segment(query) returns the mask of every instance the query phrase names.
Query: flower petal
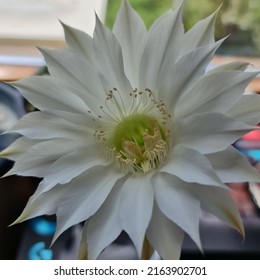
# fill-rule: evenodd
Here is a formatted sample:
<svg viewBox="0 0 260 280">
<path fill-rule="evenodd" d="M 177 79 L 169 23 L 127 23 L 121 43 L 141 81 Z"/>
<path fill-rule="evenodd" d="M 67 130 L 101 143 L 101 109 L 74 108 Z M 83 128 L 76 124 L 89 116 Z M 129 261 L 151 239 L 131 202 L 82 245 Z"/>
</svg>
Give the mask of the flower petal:
<svg viewBox="0 0 260 280">
<path fill-rule="evenodd" d="M 87 138 L 90 132 L 93 136 L 93 131 L 90 131 L 83 126 L 83 124 L 76 125 L 58 116 L 45 111 L 36 111 L 38 112 L 33 112 L 24 116 L 13 128 L 8 131 L 11 132 L 15 132 L 28 137 L 32 139 L 42 139 L 63 138 L 74 139 L 78 140 Z"/>
<path fill-rule="evenodd" d="M 181 46 L 182 38 L 184 34 L 184 30 L 181 18 L 182 7 L 183 5 L 183 0 L 182 3 L 174 10 L 167 13 L 156 20 L 149 30 L 148 33 L 143 54 L 141 58 L 140 65 L 140 70 L 139 74 L 140 86 L 141 89 L 149 88 L 155 90 L 159 79 L 159 74 L 164 63 L 170 58 L 172 62 L 177 58 L 178 53 Z"/>
<path fill-rule="evenodd" d="M 192 194 L 190 190 L 193 186 L 193 184 L 183 182 L 176 177 L 172 175 L 165 173 L 158 173 L 153 176 L 152 184 L 155 192 L 155 198 L 161 212 L 169 219 L 189 235 L 201 250 L 201 244 L 199 230 L 200 203 Z"/>
<path fill-rule="evenodd" d="M 77 95 L 93 110 L 97 110 L 104 101 L 106 97 L 103 89 L 101 85 L 101 82 L 95 68 L 90 64 L 80 58 L 73 53 L 67 50 L 58 50 L 52 51 L 54 50 L 39 49 L 43 55 L 48 67 L 48 69 L 52 77 L 60 78 L 63 82 L 63 85 L 69 88 L 73 93 Z"/>
<path fill-rule="evenodd" d="M 153 189 L 151 185 L 151 179 L 152 173 L 150 173 L 145 176 L 139 175 L 129 177 L 123 185 L 122 187 L 121 194 L 120 210 L 119 212 L 121 224 L 122 228 L 127 232 L 129 236 L 132 240 L 136 248 L 139 258 L 141 257 L 142 253 L 142 249 L 146 231 L 152 214 L 153 202 L 154 198 Z"/>
<path fill-rule="evenodd" d="M 106 93 L 115 88 L 122 94 L 129 93 L 132 89 L 130 84 L 125 74 L 121 47 L 117 40 L 115 36 L 109 29 L 104 26 L 100 20 L 96 16 L 96 26 L 93 37 L 94 51 L 95 49 L 96 66 L 99 73 L 102 84 Z"/>
<path fill-rule="evenodd" d="M 160 172 L 166 172 L 177 177 L 186 182 L 193 183 L 198 183 L 206 185 L 211 185 L 215 186 L 217 185 L 222 186 L 221 180 L 219 179 L 211 165 L 210 161 L 203 155 L 196 151 L 189 148 L 179 145 L 174 147 L 174 148 L 169 156 L 168 162 L 161 168 Z"/>
<path fill-rule="evenodd" d="M 125 72 L 133 88 L 139 88 L 139 67 L 140 59 L 143 49 L 144 45 L 144 41 L 147 33 L 146 28 L 142 20 L 136 12 L 132 8 L 127 1 L 122 1 L 121 7 L 118 13 L 115 23 L 113 27 L 113 32 L 115 35 L 122 48 L 123 59 Z"/>
<path fill-rule="evenodd" d="M 65 39 L 68 46 L 71 50 L 82 58 L 87 60 L 87 62 L 92 64 L 93 66 L 94 64 L 94 57 L 93 40 L 88 34 L 84 32 L 71 27 L 61 22 L 63 29 L 64 29 Z"/>
<path fill-rule="evenodd" d="M 227 113 L 227 115 L 231 117 L 251 125 L 255 125 L 260 122 L 259 112 L 260 104 L 260 95 L 258 94 L 249 94 L 241 97 Z"/>
<path fill-rule="evenodd" d="M 88 220 L 84 222 L 84 225 L 82 230 L 80 243 L 79 248 L 78 259 L 81 260 L 87 260 L 88 258 L 88 245 L 86 241 L 87 239 L 87 232 L 88 224 Z"/>
<path fill-rule="evenodd" d="M 257 182 L 253 182 L 255 183 L 250 183 L 248 187 L 251 195 L 255 204 L 259 209 L 260 205 L 260 196 L 259 183 Z"/>
<path fill-rule="evenodd" d="M 118 179 L 124 176 L 124 173 L 118 173 L 113 166 L 101 166 L 95 167 L 89 170 L 77 177 L 68 184 L 62 185 L 66 191 L 61 202 L 59 203 L 57 213 L 57 229 L 53 238 L 53 242 L 57 239 L 60 234 L 70 227 L 87 219 L 95 213 L 101 206 L 116 183 Z"/>
<path fill-rule="evenodd" d="M 184 232 L 174 223 L 170 220 L 164 215 L 162 213 L 158 207 L 156 202 L 154 203 L 153 212 L 151 220 L 149 226 L 147 230 L 147 237 L 149 241 L 155 249 L 163 259 L 168 260 L 179 259 L 180 257 L 181 250 L 184 236 Z"/>
<path fill-rule="evenodd" d="M 23 152 L 19 157 L 19 161 L 16 161 L 12 169 L 4 175 L 7 176 L 15 174 L 25 176 L 43 177 L 46 175 L 46 171 L 52 164 L 54 162 L 59 158 L 70 151 L 71 149 L 75 149 L 78 145 L 77 143 L 65 139 L 59 139 L 54 139 L 47 141 L 39 142 Z"/>
<path fill-rule="evenodd" d="M 12 144 L 7 147 L 7 148 L 0 152 L 0 157 L 9 158 L 7 159 L 14 160 L 19 160 L 17 159 L 26 152 L 29 148 L 38 143 L 39 143 L 39 141 L 34 139 L 30 139 L 25 137 L 19 137 L 19 138 L 15 140 Z"/>
<path fill-rule="evenodd" d="M 58 205 L 64 194 L 63 186 L 58 186 L 49 191 L 44 193 L 40 196 L 38 196 L 36 192 L 33 196 L 31 196 L 27 204 L 22 213 L 12 224 L 12 225 L 18 223 L 19 223 L 32 218 L 43 215 L 52 215 L 56 213 L 58 206 Z"/>
<path fill-rule="evenodd" d="M 198 82 L 181 96 L 177 103 L 175 112 L 177 117 L 182 118 L 187 116 L 191 114 L 200 113 L 217 112 L 221 113 L 225 113 L 243 94 L 245 90 L 249 83 L 256 75 L 255 73 L 247 73 L 239 71 L 213 71 L 212 73 L 210 72 L 202 77 Z"/>
<path fill-rule="evenodd" d="M 62 80 L 57 79 L 53 77 L 47 76 L 43 77 L 39 76 L 35 76 L 30 78 L 20 81 L 13 83 L 13 85 L 18 87 L 22 92 L 23 96 L 31 103 L 36 107 L 41 110 L 57 110 L 73 112 L 82 113 L 86 113 L 89 109 L 87 105 L 76 95 L 70 90 L 62 85 Z"/>
<path fill-rule="evenodd" d="M 239 231 L 244 238 L 244 232 L 243 223 L 240 216 L 238 209 L 235 203 L 227 189 L 223 188 L 215 187 L 200 186 L 196 186 L 193 190 L 196 197 L 201 203 L 201 207 L 205 210 L 211 213 L 234 228 Z"/>
<path fill-rule="evenodd" d="M 178 99 L 186 90 L 190 88 L 193 84 L 205 71 L 208 64 L 212 59 L 217 48 L 219 47 L 223 40 L 221 40 L 213 44 L 198 48 L 187 54 L 176 61 L 174 61 L 174 58 L 169 58 L 165 63 L 160 73 L 160 77 L 158 80 L 158 86 L 159 98 L 163 98 L 163 99 L 167 105 L 167 108 L 171 111 L 175 110 L 176 103 Z"/>
<path fill-rule="evenodd" d="M 181 50 L 181 54 L 184 54 L 189 52 L 193 49 L 198 48 L 198 47 L 214 43 L 214 28 L 216 17 L 219 11 L 219 9 L 212 14 L 206 18 L 202 20 L 201 20 L 197 23 L 190 29 L 186 32 L 183 42 L 183 45 Z"/>
<path fill-rule="evenodd" d="M 219 66 L 212 69 L 211 72 L 212 73 L 214 73 L 224 71 L 233 70 L 242 71 L 246 70 L 246 69 L 249 65 L 249 63 L 237 61 L 235 61 L 225 64 Z"/>
<path fill-rule="evenodd" d="M 119 218 L 120 206 L 120 194 L 123 181 L 119 180 L 114 187 L 104 203 L 99 209 L 89 220 L 86 239 L 85 242 L 89 243 L 88 244 L 88 255 L 89 259 L 96 259 L 104 249 L 114 241 L 119 235 L 122 231 Z"/>
<path fill-rule="evenodd" d="M 255 128 L 253 127 L 230 118 L 222 114 L 216 113 L 204 113 L 202 114 L 194 114 L 190 116 L 180 120 L 178 124 L 176 124 L 175 138 L 176 144 L 180 144 L 186 146 L 190 148 L 198 151 L 203 154 L 212 153 L 224 150 L 235 141 L 248 132 Z"/>
<path fill-rule="evenodd" d="M 95 115 L 96 114 L 91 111 L 86 112 L 88 113 L 81 114 L 77 113 L 73 113 L 66 111 L 49 110 L 48 113 L 51 114 L 55 115 L 58 119 L 62 119 L 76 126 L 79 130 L 79 134 L 82 134 L 82 130 L 84 130 L 85 134 L 84 138 L 85 140 L 87 137 L 91 137 L 88 141 L 93 138 L 95 132 L 97 127 L 99 127 L 108 123 L 102 117 Z"/>
<path fill-rule="evenodd" d="M 223 182 L 227 183 L 234 182 L 253 182 L 260 181 L 260 175 L 254 167 L 253 168 L 247 159 L 241 153 L 231 146 L 226 149 L 226 150 L 219 152 L 207 155 L 208 160 L 210 161 L 214 169 Z"/>
<path fill-rule="evenodd" d="M 42 189 L 42 192 L 46 192 L 53 187 L 58 184 L 63 184 L 68 183 L 74 178 L 80 175 L 87 170 L 93 167 L 102 165 L 103 167 L 111 163 L 107 161 L 99 147 L 95 145 L 89 145 L 82 148 L 78 147 L 72 150 L 73 151 L 62 156 L 54 162 L 48 168 L 45 172 L 44 178 L 39 185 L 38 190 Z"/>
</svg>

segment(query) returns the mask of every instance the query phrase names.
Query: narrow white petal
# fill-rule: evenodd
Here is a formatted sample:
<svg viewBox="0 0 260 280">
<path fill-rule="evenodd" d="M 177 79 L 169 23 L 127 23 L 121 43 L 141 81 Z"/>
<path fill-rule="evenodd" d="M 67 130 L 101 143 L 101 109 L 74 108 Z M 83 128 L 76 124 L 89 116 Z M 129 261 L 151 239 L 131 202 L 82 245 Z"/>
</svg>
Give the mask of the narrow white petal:
<svg viewBox="0 0 260 280">
<path fill-rule="evenodd" d="M 43 55 L 48 67 L 50 74 L 54 77 L 61 79 L 66 87 L 70 88 L 73 93 L 77 95 L 93 110 L 97 110 L 102 102 L 105 100 L 105 94 L 103 89 L 98 75 L 94 66 L 88 63 L 77 56 L 73 53 L 67 50 L 58 50 L 52 51 L 54 50 L 39 49 Z"/>
<path fill-rule="evenodd" d="M 243 94 L 245 90 L 249 83 L 256 75 L 255 73 L 247 73 L 239 71 L 214 71 L 205 75 L 193 86 L 181 96 L 176 105 L 176 116 L 182 118 L 187 116 L 191 114 L 200 113 L 214 112 L 225 113 Z"/>
<path fill-rule="evenodd" d="M 82 114 L 78 113 L 74 113 L 66 111 L 49 110 L 48 113 L 54 115 L 59 119 L 60 118 L 74 125 L 79 129 L 79 133 L 81 134 L 85 134 L 84 138 L 86 139 L 88 137 L 93 138 L 94 133 L 98 127 L 103 126 L 101 125 L 107 124 L 104 119 L 97 116 L 93 111 Z"/>
<path fill-rule="evenodd" d="M 116 239 L 122 231 L 122 228 L 120 224 L 119 214 L 120 208 L 120 194 L 123 181 L 119 180 L 110 193 L 106 200 L 96 213 L 89 219 L 86 240 L 88 244 L 88 255 L 89 259 L 96 259 L 102 251 Z"/>
<path fill-rule="evenodd" d="M 15 140 L 12 144 L 7 147 L 7 148 L 0 152 L 0 157 L 9 158 L 7 159 L 13 160 L 17 160 L 25 152 L 31 147 L 40 142 L 37 140 L 31 139 L 24 137 L 19 137 L 19 138 Z"/>
<path fill-rule="evenodd" d="M 113 27 L 113 31 L 122 48 L 123 59 L 125 72 L 133 88 L 139 87 L 139 67 L 140 59 L 143 49 L 144 45 L 144 41 L 147 33 L 146 28 L 142 20 L 136 12 L 132 8 L 127 1 L 122 1 L 121 7 L 118 13 L 115 23 Z"/>
<path fill-rule="evenodd" d="M 218 10 L 209 16 L 205 19 L 201 20 L 197 23 L 190 29 L 186 32 L 183 43 L 183 46 L 181 50 L 181 54 L 183 54 L 187 53 L 193 49 L 194 49 L 201 46 L 210 44 L 214 43 L 214 26 L 217 14 L 218 14 L 219 8 Z"/>
<path fill-rule="evenodd" d="M 86 59 L 88 63 L 94 64 L 94 54 L 92 38 L 86 33 L 84 32 L 71 27 L 61 22 L 64 31 L 66 42 L 69 48 L 83 59 Z"/>
<path fill-rule="evenodd" d="M 96 16 L 96 26 L 93 37 L 93 41 L 97 65 L 96 66 L 99 72 L 104 89 L 107 93 L 114 88 L 117 88 L 121 94 L 123 94 L 131 92 L 131 86 L 125 74 L 121 47 L 112 31 L 105 27 L 100 20 Z"/>
<path fill-rule="evenodd" d="M 219 179 L 211 165 L 210 161 L 206 157 L 200 153 L 196 151 L 189 148 L 179 145 L 174 148 L 169 156 L 169 160 L 160 170 L 160 171 L 169 173 L 178 177 L 185 182 L 198 183 L 206 185 L 214 185 L 212 186 L 220 185 L 221 187 L 222 183 L 220 179 Z"/>
<path fill-rule="evenodd" d="M 95 166 L 101 165 L 105 166 L 111 163 L 105 159 L 104 155 L 98 146 L 94 144 L 95 145 L 87 145 L 83 147 L 76 147 L 70 150 L 72 151 L 62 156 L 49 166 L 45 173 L 44 179 L 43 179 L 37 189 L 42 189 L 42 192 L 45 192 L 53 187 L 58 184 L 63 184 L 68 183 L 74 178 L 80 175 L 87 170 Z"/>
<path fill-rule="evenodd" d="M 86 113 L 89 109 L 86 104 L 78 96 L 73 93 L 73 91 L 63 86 L 63 81 L 49 76 L 41 77 L 43 76 L 36 76 L 20 81 L 13 83 L 13 85 L 18 87 L 22 92 L 24 97 L 30 102 L 37 108 L 41 110 L 58 110 L 65 111 L 82 113 Z"/>
<path fill-rule="evenodd" d="M 64 194 L 63 186 L 57 186 L 57 187 L 45 193 L 44 193 L 40 196 L 36 193 L 32 196 L 30 198 L 27 204 L 22 213 L 13 224 L 22 222 L 29 219 L 39 216 L 44 215 L 52 215 L 56 213 L 58 205 Z"/>
<path fill-rule="evenodd" d="M 167 260 L 174 259 L 176 260 L 180 258 L 180 256 L 183 240 L 184 234 L 183 230 L 170 220 L 161 212 L 156 203 L 154 203 L 153 212 L 151 220 L 149 226 L 147 230 L 147 238 L 154 248 L 163 259 Z"/>
<path fill-rule="evenodd" d="M 250 193 L 254 200 L 255 204 L 259 207 L 260 207 L 260 193 L 259 184 L 257 183 L 250 183 L 249 185 L 249 189 Z"/>
<path fill-rule="evenodd" d="M 125 175 L 116 171 L 113 165 L 106 167 L 101 166 L 95 167 L 89 170 L 77 177 L 68 184 L 63 185 L 66 192 L 62 200 L 59 204 L 57 212 L 57 229 L 55 233 L 54 240 L 63 232 L 70 227 L 83 221 L 87 219 L 94 214 L 100 207 L 104 202 L 110 192 L 118 180 Z"/>
<path fill-rule="evenodd" d="M 59 138 L 78 139 L 86 138 L 89 134 L 89 130 L 79 125 L 84 125 L 82 124 L 76 125 L 58 116 L 45 111 L 39 111 L 37 112 L 33 112 L 24 116 L 9 132 L 15 132 L 28 137 L 32 139 L 46 139 Z"/>
<path fill-rule="evenodd" d="M 87 260 L 88 258 L 88 249 L 87 238 L 88 220 L 84 222 L 84 225 L 82 229 L 81 238 L 79 248 L 78 259 L 81 260 Z"/>
<path fill-rule="evenodd" d="M 205 73 L 206 68 L 208 64 L 212 59 L 217 48 L 219 47 L 223 40 L 221 40 L 213 44 L 198 48 L 187 54 L 176 61 L 173 60 L 176 58 L 168 58 L 165 63 L 160 73 L 160 77 L 158 80 L 158 86 L 159 98 L 163 98 L 163 99 L 167 104 L 167 108 L 174 112 L 176 103 L 178 99 L 186 90 L 190 88 L 193 84 L 201 75 Z"/>
<path fill-rule="evenodd" d="M 145 176 L 139 175 L 129 177 L 123 185 L 121 193 L 120 212 L 119 210 L 121 224 L 122 228 L 127 232 L 129 236 L 132 240 L 136 248 L 139 258 L 141 258 L 144 239 L 145 235 L 152 213 L 154 197 L 153 190 L 151 183 L 151 179 L 152 173 L 150 173 Z"/>
<path fill-rule="evenodd" d="M 241 97 L 227 113 L 227 115 L 233 118 L 235 118 L 241 121 L 251 125 L 255 125 L 260 122 L 259 112 L 260 104 L 260 98 L 259 94 L 248 94 L 250 95 L 245 95 Z"/>
<path fill-rule="evenodd" d="M 205 210 L 211 213 L 226 223 L 240 232 L 243 237 L 244 235 L 244 230 L 242 221 L 236 204 L 235 203 L 228 190 L 224 188 L 215 187 L 199 186 L 199 185 L 193 188 L 194 193 L 197 198 L 201 203 L 201 207 Z"/>
<path fill-rule="evenodd" d="M 159 75 L 162 67 L 167 61 L 169 56 L 173 62 L 177 57 L 177 56 L 181 47 L 182 38 L 184 34 L 184 30 L 181 17 L 182 9 L 182 3 L 176 10 L 171 11 L 157 19 L 148 31 L 148 35 L 143 54 L 141 58 L 140 67 L 139 77 L 140 83 L 140 89 L 148 88 L 155 89 L 159 79 Z"/>
<path fill-rule="evenodd" d="M 7 176 L 15 174 L 25 176 L 45 177 L 47 169 L 59 158 L 74 149 L 78 146 L 78 142 L 70 141 L 63 139 L 53 139 L 47 141 L 39 142 L 23 152 L 15 163 L 13 167 L 6 175 Z"/>
<path fill-rule="evenodd" d="M 243 135 L 255 128 L 245 124 L 228 117 L 222 114 L 216 113 L 204 113 L 202 114 L 195 114 L 180 120 L 176 128 L 175 135 L 176 145 L 179 144 L 189 147 L 200 152 L 204 154 L 208 153 L 212 153 L 224 150 L 238 139 Z"/>
<path fill-rule="evenodd" d="M 249 63 L 242 62 L 238 61 L 234 61 L 232 62 L 218 66 L 217 67 L 212 69 L 211 72 L 211 73 L 232 70 L 242 71 L 246 70 L 246 69 L 249 65 Z"/>
<path fill-rule="evenodd" d="M 260 181 L 260 176 L 256 169 L 249 163 L 248 159 L 244 157 L 241 153 L 231 146 L 226 149 L 226 150 L 219 152 L 207 155 L 208 160 L 210 161 L 214 169 L 223 182 L 227 183 L 234 182 L 253 182 Z"/>
<path fill-rule="evenodd" d="M 155 192 L 155 198 L 159 208 L 165 216 L 177 225 L 184 231 L 189 235 L 199 248 L 201 248 L 201 244 L 199 230 L 200 204 L 199 200 L 195 198 L 190 190 L 193 186 L 193 184 L 183 182 L 176 177 L 165 173 L 157 173 L 153 178 L 152 182 Z"/>
</svg>

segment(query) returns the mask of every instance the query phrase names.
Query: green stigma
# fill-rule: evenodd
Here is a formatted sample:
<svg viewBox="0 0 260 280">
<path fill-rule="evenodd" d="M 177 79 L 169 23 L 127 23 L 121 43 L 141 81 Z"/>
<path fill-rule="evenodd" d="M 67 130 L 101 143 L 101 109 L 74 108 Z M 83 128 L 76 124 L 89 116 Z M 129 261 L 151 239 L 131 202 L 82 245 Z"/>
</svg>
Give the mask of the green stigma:
<svg viewBox="0 0 260 280">
<path fill-rule="evenodd" d="M 145 114 L 135 114 L 123 118 L 116 126 L 108 145 L 115 151 L 117 160 L 124 169 L 127 169 L 133 172 L 141 171 L 143 173 L 147 173 L 153 169 L 157 168 L 166 157 L 168 148 L 167 137 L 167 130 L 154 118 Z"/>
<path fill-rule="evenodd" d="M 160 127 L 156 121 L 157 120 L 155 120 L 149 116 L 142 114 L 138 114 L 130 116 L 124 118 L 116 127 L 113 135 L 112 142 L 117 151 L 121 151 L 123 147 L 123 144 L 125 140 L 131 141 L 137 144 L 138 146 L 143 147 L 144 145 L 144 133 L 147 134 L 153 134 L 153 129 L 154 131 L 155 126 Z"/>
<path fill-rule="evenodd" d="M 166 111 L 166 106 L 162 100 L 157 101 L 152 91 L 147 88 L 143 91 L 136 89 L 129 93 L 127 99 L 125 99 L 126 94 L 122 94 L 114 87 L 107 95 L 104 106 L 100 106 L 101 113 L 98 117 L 106 121 L 95 132 L 95 137 L 103 146 L 108 158 L 111 160 L 124 171 L 128 171 L 134 173 L 146 174 L 151 171 L 159 167 L 166 159 L 171 143 L 169 125 L 171 122 L 171 115 Z"/>
</svg>

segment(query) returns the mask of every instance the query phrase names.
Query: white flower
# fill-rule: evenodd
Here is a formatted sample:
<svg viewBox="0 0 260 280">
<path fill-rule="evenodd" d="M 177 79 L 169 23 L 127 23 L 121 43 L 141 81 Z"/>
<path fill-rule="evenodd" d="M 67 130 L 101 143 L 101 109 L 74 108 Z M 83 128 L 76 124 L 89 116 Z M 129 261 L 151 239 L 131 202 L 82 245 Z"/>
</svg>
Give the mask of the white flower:
<svg viewBox="0 0 260 280">
<path fill-rule="evenodd" d="M 199 219 L 201 209 L 209 211 L 244 235 L 243 227 L 238 211 L 224 183 L 239 181 L 257 181 L 260 177 L 243 156 L 231 146 L 233 142 L 254 128 L 260 117 L 260 96 L 243 94 L 246 87 L 256 74 L 245 72 L 246 64 L 234 62 L 205 73 L 206 68 L 223 40 L 215 42 L 213 34 L 216 13 L 201 21 L 185 34 L 182 22 L 182 4 L 159 18 L 147 32 L 142 20 L 124 0 L 112 31 L 108 30 L 97 18 L 93 37 L 63 24 L 68 49 L 55 51 L 41 49 L 51 76 L 34 77 L 15 83 L 27 99 L 40 110 L 27 115 L 9 132 L 17 132 L 22 136 L 1 153 L 1 157 L 7 157 L 15 161 L 14 167 L 7 175 L 16 174 L 24 176 L 34 176 L 43 178 L 17 222 L 44 214 L 57 214 L 57 227 L 54 240 L 68 228 L 86 220 L 83 230 L 80 256 L 95 259 L 124 229 L 128 234 L 136 248 L 139 258 L 149 258 L 153 248 L 165 259 L 179 259 L 184 233 L 188 233 L 200 249 Z"/>
</svg>

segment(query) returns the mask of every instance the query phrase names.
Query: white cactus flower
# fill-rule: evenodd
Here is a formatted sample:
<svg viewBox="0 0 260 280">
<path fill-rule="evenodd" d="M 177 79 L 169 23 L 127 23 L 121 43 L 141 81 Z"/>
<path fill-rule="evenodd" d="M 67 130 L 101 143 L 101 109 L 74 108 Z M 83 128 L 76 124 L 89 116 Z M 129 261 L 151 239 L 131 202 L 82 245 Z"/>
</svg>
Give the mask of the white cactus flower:
<svg viewBox="0 0 260 280">
<path fill-rule="evenodd" d="M 260 119 L 260 101 L 257 95 L 244 95 L 245 88 L 257 73 L 244 72 L 248 64 L 236 62 L 205 71 L 223 40 L 214 42 L 214 23 L 217 12 L 202 20 L 185 33 L 181 17 L 183 2 L 175 9 L 168 12 L 156 20 L 147 32 L 143 22 L 127 1 L 122 1 L 113 29 L 109 30 L 97 18 L 93 38 L 82 32 L 63 24 L 67 45 L 65 50 L 41 50 L 49 70 L 50 76 L 34 76 L 14 84 L 39 111 L 27 114 L 10 131 L 22 135 L 1 153 L 1 157 L 6 157 L 16 162 L 7 175 L 33 176 L 43 178 L 17 222 L 23 221 L 44 214 L 57 216 L 57 227 L 54 240 L 70 227 L 85 221 L 81 242 L 80 257 L 94 259 L 125 230 L 135 245 L 139 258 L 149 258 L 154 248 L 163 259 L 179 259 L 185 231 L 201 249 L 199 222 L 201 209 L 208 211 L 239 231 L 243 236 L 244 232 L 240 215 L 225 183 L 240 181 L 259 181 L 259 175 L 243 156 L 232 147 L 232 143 L 246 133 L 253 129 Z"/>
</svg>

